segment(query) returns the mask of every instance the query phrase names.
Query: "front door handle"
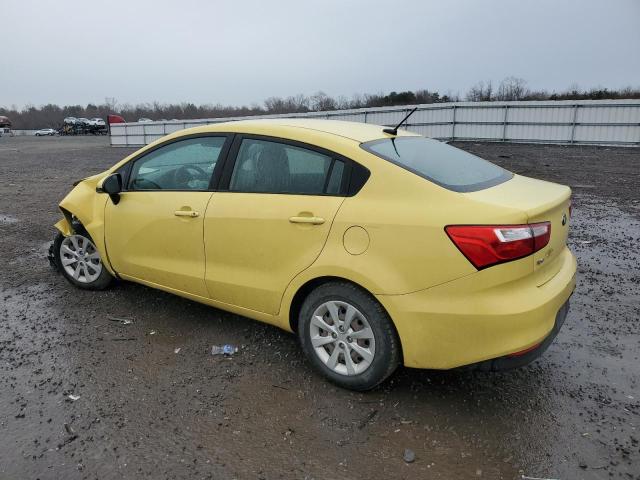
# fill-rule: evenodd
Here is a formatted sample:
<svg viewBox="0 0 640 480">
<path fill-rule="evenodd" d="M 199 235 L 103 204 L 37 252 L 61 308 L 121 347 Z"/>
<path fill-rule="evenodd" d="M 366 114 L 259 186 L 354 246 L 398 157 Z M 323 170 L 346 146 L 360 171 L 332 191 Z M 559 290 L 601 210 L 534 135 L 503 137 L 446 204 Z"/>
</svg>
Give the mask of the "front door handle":
<svg viewBox="0 0 640 480">
<path fill-rule="evenodd" d="M 324 223 L 325 219 L 320 217 L 310 216 L 293 216 L 289 218 L 289 222 L 292 223 L 310 224 L 315 225 L 320 225 Z"/>
<path fill-rule="evenodd" d="M 192 210 L 176 210 L 174 213 L 175 216 L 186 217 L 194 218 L 199 216 L 199 212 Z"/>
</svg>

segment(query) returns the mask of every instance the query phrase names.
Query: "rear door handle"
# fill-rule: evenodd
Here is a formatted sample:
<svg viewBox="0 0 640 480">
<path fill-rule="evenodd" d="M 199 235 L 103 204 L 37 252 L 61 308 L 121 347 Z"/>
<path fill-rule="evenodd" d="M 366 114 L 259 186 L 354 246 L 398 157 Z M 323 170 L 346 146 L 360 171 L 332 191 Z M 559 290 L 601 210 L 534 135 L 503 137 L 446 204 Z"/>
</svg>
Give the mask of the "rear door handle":
<svg viewBox="0 0 640 480">
<path fill-rule="evenodd" d="M 289 218 L 289 222 L 292 223 L 310 224 L 315 225 L 320 225 L 324 223 L 325 219 L 320 217 L 308 216 L 293 216 Z"/>
<path fill-rule="evenodd" d="M 186 217 L 194 218 L 199 216 L 199 212 L 192 210 L 176 210 L 174 213 L 175 216 Z"/>
</svg>

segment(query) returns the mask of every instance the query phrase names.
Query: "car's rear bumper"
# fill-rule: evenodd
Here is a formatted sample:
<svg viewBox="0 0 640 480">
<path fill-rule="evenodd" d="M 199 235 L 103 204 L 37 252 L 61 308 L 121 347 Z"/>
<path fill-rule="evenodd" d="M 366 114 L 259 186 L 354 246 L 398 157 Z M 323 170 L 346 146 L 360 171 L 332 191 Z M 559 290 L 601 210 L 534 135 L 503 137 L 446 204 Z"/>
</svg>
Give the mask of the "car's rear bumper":
<svg viewBox="0 0 640 480">
<path fill-rule="evenodd" d="M 483 369 L 503 369 L 524 365 L 543 353 L 556 335 L 566 316 L 569 298 L 575 288 L 576 260 L 566 247 L 555 260 L 557 272 L 548 279 L 541 274 L 533 274 L 508 282 L 500 279 L 502 272 L 496 267 L 492 273 L 489 269 L 440 286 L 405 295 L 377 295 L 379 300 L 391 315 L 400 336 L 405 366 L 418 368 L 447 369 L 474 364 Z M 508 356 L 528 349 L 532 350 L 517 356 Z"/>
<path fill-rule="evenodd" d="M 485 371 L 503 371 L 521 367 L 530 363 L 542 355 L 554 341 L 562 326 L 563 325 L 569 310 L 569 299 L 557 312 L 554 326 L 552 330 L 542 342 L 535 346 L 520 352 L 484 361 L 469 365 L 467 368 Z"/>
</svg>

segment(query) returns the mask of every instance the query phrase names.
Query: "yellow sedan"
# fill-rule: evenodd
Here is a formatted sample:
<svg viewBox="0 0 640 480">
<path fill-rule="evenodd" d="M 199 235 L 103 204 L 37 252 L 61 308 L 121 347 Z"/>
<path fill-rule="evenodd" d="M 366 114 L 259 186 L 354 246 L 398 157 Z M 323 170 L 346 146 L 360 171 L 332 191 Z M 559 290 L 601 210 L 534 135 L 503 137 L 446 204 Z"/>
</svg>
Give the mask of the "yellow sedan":
<svg viewBox="0 0 640 480">
<path fill-rule="evenodd" d="M 67 280 L 80 288 L 103 289 L 115 279 L 137 282 L 296 332 L 311 364 L 334 383 L 350 389 L 367 390 L 384 381 L 401 364 L 415 368 L 447 369 L 470 365 L 480 369 L 497 370 L 522 366 L 540 355 L 552 342 L 566 316 L 569 298 L 575 286 L 576 260 L 566 245 L 570 216 L 570 188 L 521 176 L 448 145 L 405 131 L 367 124 L 305 119 L 269 119 L 216 124 L 180 131 L 142 148 L 103 173 L 82 180 L 59 204 L 64 217 L 56 225 L 59 233 L 52 247 L 52 259 Z"/>
</svg>

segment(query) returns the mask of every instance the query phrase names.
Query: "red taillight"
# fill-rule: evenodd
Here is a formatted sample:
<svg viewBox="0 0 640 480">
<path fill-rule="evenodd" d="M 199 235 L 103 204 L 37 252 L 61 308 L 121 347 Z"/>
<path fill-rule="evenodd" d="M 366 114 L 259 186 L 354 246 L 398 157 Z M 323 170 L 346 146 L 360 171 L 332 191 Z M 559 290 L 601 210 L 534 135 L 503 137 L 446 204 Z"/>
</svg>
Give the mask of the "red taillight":
<svg viewBox="0 0 640 480">
<path fill-rule="evenodd" d="M 535 224 L 517 225 L 458 225 L 445 227 L 445 231 L 457 247 L 474 266 L 479 269 L 525 257 L 545 247 L 549 243 L 551 232 L 551 225 L 549 221 Z"/>
</svg>

